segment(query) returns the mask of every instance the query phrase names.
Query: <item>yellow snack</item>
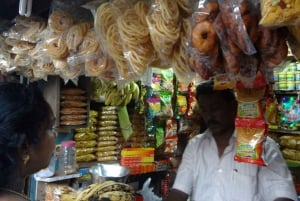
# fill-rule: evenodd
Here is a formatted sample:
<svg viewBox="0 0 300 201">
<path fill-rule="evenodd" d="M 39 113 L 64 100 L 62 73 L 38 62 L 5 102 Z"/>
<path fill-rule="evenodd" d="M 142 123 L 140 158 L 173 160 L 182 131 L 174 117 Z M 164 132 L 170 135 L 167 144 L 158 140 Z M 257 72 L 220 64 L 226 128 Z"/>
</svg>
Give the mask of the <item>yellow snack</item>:
<svg viewBox="0 0 300 201">
<path fill-rule="evenodd" d="M 261 11 L 262 17 L 259 23 L 264 26 L 280 26 L 293 25 L 300 24 L 300 0 L 261 0 Z"/>
</svg>

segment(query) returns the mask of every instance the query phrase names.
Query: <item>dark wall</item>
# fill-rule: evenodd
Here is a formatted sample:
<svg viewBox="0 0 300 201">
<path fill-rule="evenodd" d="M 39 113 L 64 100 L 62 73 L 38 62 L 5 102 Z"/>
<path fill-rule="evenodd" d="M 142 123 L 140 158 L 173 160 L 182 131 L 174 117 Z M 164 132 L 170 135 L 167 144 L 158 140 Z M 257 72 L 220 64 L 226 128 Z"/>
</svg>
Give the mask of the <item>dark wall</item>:
<svg viewBox="0 0 300 201">
<path fill-rule="evenodd" d="M 12 19 L 18 14 L 19 0 L 1 0 L 0 13 L 0 19 L 5 19 L 10 20 Z M 31 0 L 33 1 L 32 14 L 34 15 L 38 15 L 43 17 L 47 17 L 49 12 L 49 8 L 52 0 Z"/>
</svg>

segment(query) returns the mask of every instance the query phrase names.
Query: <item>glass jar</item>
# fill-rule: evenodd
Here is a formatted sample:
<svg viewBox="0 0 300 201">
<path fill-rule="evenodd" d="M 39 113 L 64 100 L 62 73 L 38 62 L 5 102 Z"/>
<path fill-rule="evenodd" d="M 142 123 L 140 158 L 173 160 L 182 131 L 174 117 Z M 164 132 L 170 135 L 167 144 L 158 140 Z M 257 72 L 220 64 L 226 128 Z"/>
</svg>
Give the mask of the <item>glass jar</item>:
<svg viewBox="0 0 300 201">
<path fill-rule="evenodd" d="M 75 141 L 64 141 L 60 143 L 62 144 L 61 145 L 59 153 L 59 161 L 58 174 L 61 175 L 66 175 L 71 174 L 77 171 L 76 154 L 76 152 Z"/>
</svg>

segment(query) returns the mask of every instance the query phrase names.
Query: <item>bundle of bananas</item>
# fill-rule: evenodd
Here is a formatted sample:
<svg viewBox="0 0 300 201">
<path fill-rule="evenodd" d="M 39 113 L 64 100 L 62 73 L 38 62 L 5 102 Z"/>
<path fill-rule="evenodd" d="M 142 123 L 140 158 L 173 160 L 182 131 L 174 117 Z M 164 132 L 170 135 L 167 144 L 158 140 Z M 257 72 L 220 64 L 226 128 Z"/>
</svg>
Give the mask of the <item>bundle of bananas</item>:
<svg viewBox="0 0 300 201">
<path fill-rule="evenodd" d="M 89 187 L 77 194 L 76 199 L 71 199 L 74 201 L 96 201 L 101 200 L 105 198 L 110 200 L 111 201 L 135 201 L 134 191 L 133 187 L 127 184 L 113 181 L 106 181 L 102 183 L 91 184 Z"/>
<path fill-rule="evenodd" d="M 140 95 L 140 90 L 139 86 L 136 82 L 132 81 L 131 82 L 118 85 L 115 81 L 104 82 L 98 81 L 92 81 L 94 82 L 93 87 L 93 99 L 98 99 L 98 100 L 102 99 L 99 97 L 104 96 L 104 101 L 105 105 L 118 106 L 124 106 L 128 104 L 133 100 L 138 100 Z"/>
</svg>

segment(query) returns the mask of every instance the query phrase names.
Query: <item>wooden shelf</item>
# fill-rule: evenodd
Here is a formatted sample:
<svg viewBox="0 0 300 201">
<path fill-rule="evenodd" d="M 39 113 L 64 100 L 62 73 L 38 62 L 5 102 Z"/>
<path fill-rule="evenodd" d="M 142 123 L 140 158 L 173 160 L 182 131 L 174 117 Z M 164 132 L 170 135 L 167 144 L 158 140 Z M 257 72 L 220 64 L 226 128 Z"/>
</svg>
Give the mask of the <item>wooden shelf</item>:
<svg viewBox="0 0 300 201">
<path fill-rule="evenodd" d="M 298 90 L 275 90 L 274 93 L 277 94 L 282 94 L 283 95 L 287 94 L 291 94 L 298 95 L 296 94 L 300 93 L 300 91 Z"/>
<path fill-rule="evenodd" d="M 300 136 L 300 130 L 290 130 L 276 129 L 269 129 L 269 132 L 273 133 L 277 133 L 290 134 L 299 134 Z"/>
</svg>

